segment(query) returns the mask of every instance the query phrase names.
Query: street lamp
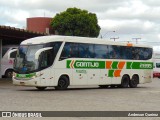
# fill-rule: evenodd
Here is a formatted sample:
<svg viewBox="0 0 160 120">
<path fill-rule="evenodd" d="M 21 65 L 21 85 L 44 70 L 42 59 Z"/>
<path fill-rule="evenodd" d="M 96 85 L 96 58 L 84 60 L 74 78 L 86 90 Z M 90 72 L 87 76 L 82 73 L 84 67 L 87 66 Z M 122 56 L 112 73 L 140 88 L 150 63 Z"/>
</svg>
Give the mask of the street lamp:
<svg viewBox="0 0 160 120">
<path fill-rule="evenodd" d="M 106 35 L 107 33 L 112 32 L 116 32 L 114 31 L 110 31 L 106 32 L 103 36 L 101 34 L 100 38 L 103 39 Z"/>
</svg>

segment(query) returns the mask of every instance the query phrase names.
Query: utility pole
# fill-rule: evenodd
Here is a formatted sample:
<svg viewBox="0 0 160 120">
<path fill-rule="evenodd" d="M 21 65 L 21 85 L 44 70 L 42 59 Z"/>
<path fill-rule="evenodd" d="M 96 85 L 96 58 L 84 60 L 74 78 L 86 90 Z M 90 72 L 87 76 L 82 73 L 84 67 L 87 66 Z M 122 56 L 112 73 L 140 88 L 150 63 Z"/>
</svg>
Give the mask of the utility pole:
<svg viewBox="0 0 160 120">
<path fill-rule="evenodd" d="M 131 38 L 136 40 L 136 44 L 138 44 L 138 40 L 142 38 Z"/>
<path fill-rule="evenodd" d="M 116 37 L 112 38 L 109 39 L 113 39 L 115 41 L 117 39 L 119 39 L 119 37 L 115 38 Z"/>
</svg>

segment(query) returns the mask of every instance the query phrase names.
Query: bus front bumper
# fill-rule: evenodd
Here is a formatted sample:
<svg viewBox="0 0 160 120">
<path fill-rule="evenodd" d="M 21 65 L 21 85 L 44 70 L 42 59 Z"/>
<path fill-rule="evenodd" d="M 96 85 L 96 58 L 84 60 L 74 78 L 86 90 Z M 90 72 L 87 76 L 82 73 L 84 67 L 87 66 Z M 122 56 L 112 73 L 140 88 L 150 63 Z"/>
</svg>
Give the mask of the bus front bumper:
<svg viewBox="0 0 160 120">
<path fill-rule="evenodd" d="M 13 85 L 22 86 L 40 86 L 38 84 L 38 80 L 34 79 L 17 79 L 13 77 L 12 79 L 13 83 Z"/>
</svg>

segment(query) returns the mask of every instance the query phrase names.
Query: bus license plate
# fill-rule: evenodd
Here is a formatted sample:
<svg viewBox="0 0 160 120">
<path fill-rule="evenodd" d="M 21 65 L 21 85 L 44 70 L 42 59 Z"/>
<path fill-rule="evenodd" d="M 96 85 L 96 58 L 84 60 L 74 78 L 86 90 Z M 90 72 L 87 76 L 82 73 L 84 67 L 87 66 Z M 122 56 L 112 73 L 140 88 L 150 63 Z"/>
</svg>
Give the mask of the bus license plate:
<svg viewBox="0 0 160 120">
<path fill-rule="evenodd" d="M 25 82 L 20 82 L 20 85 L 25 85 Z"/>
</svg>

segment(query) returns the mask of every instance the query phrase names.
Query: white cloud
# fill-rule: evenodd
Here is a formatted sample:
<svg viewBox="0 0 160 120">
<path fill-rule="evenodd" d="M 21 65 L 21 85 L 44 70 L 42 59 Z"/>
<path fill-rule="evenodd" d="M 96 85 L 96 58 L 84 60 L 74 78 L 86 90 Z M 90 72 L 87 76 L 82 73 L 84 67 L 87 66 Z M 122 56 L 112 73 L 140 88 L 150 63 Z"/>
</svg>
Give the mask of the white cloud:
<svg viewBox="0 0 160 120">
<path fill-rule="evenodd" d="M 1 0 L 0 3 L 0 13 L 2 13 L 0 19 L 0 24 L 3 25 L 8 25 L 18 27 L 24 27 L 26 24 L 26 18 L 31 17 L 40 17 L 38 16 L 54 17 L 55 14 L 63 11 L 70 7 L 75 7 L 88 10 L 89 12 L 93 12 L 97 14 L 98 18 L 99 25 L 101 26 L 101 34 L 104 34 L 109 31 L 116 31 L 115 33 L 111 33 L 107 34 L 107 38 L 117 36 L 121 39 L 118 40 L 132 40 L 133 37 L 142 37 L 141 41 L 146 41 L 144 42 L 140 42 L 143 44 L 149 42 L 153 44 L 160 44 L 160 43 L 152 41 L 160 41 L 160 20 L 159 22 L 160 17 L 159 12 L 160 14 L 160 1 L 156 0 L 93 0 L 89 1 L 83 0 L 66 0 L 68 1 L 62 0 L 55 1 L 47 0 L 11 0 L 7 1 L 5 0 Z"/>
</svg>

